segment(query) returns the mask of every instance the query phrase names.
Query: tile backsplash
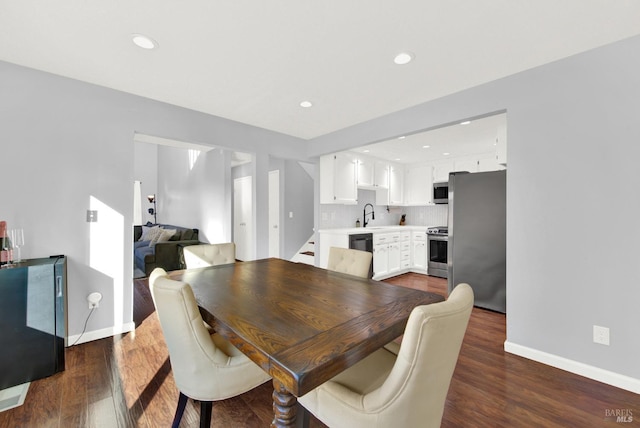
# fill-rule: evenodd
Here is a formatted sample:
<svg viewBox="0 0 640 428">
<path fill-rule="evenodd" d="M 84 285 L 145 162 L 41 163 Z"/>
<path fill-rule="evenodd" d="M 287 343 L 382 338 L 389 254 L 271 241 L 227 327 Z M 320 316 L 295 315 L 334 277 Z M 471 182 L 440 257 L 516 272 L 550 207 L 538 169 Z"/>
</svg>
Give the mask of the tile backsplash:
<svg viewBox="0 0 640 428">
<path fill-rule="evenodd" d="M 367 216 L 369 226 L 379 226 L 398 225 L 402 214 L 406 214 L 405 220 L 407 225 L 422 226 L 447 226 L 448 205 L 437 205 L 402 207 L 389 207 L 375 204 L 375 190 L 358 189 L 358 205 L 326 204 L 320 204 L 320 214 L 319 229 L 351 228 L 356 226 L 356 220 L 359 219 L 363 227 L 363 209 L 365 204 L 370 203 L 374 205 L 375 220 L 371 220 L 371 215 Z M 369 206 L 367 212 L 371 211 Z"/>
</svg>

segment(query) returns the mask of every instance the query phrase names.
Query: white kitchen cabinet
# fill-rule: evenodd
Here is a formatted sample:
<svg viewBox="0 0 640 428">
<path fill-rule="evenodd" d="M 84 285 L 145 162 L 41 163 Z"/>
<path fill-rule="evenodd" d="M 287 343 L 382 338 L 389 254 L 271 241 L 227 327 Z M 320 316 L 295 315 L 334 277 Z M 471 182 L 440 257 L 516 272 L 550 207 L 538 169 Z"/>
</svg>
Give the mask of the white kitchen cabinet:
<svg viewBox="0 0 640 428">
<path fill-rule="evenodd" d="M 392 235 L 387 233 L 378 234 L 374 232 L 373 237 L 373 273 L 374 279 L 388 275 L 390 270 L 389 263 L 389 244 L 392 240 Z"/>
<path fill-rule="evenodd" d="M 410 237 L 410 231 L 399 231 L 391 233 L 374 234 L 373 238 L 374 248 L 373 260 L 374 272 L 374 278 L 381 279 L 399 274 L 408 271 L 410 267 L 411 254 Z"/>
<path fill-rule="evenodd" d="M 432 169 L 432 165 L 419 165 L 415 166 L 411 166 L 406 168 L 405 191 L 405 205 L 428 205 L 433 203 L 433 190 Z"/>
<path fill-rule="evenodd" d="M 388 248 L 388 244 L 379 244 L 373 246 L 373 263 L 374 277 L 384 276 L 388 274 L 389 270 L 388 255 L 389 250 Z"/>
<path fill-rule="evenodd" d="M 426 272 L 427 268 L 428 254 L 426 234 L 424 232 L 420 232 L 414 231 L 412 234 L 411 244 L 412 248 L 412 268 L 418 270 L 422 270 Z"/>
<path fill-rule="evenodd" d="M 486 157 L 478 160 L 478 172 L 484 172 L 501 170 L 505 169 L 505 166 L 500 164 L 495 157 Z"/>
<path fill-rule="evenodd" d="M 402 165 L 390 164 L 389 167 L 389 205 L 402 205 L 404 201 L 404 168 Z"/>
<path fill-rule="evenodd" d="M 374 171 L 374 186 L 378 188 L 382 188 L 384 189 L 389 188 L 389 164 L 385 162 L 380 161 L 376 161 Z"/>
<path fill-rule="evenodd" d="M 400 260 L 400 270 L 404 272 L 408 271 L 411 267 L 411 245 L 410 234 L 411 233 L 407 232 L 402 234 L 400 244 L 400 249 L 401 253 Z"/>
<path fill-rule="evenodd" d="M 357 204 L 357 161 L 355 155 L 345 152 L 341 152 L 332 155 L 328 155 L 320 157 L 320 204 Z"/>
<path fill-rule="evenodd" d="M 358 170 L 357 186 L 360 188 L 366 188 L 364 189 L 374 188 L 374 178 L 375 160 L 372 158 L 366 156 L 358 155 L 357 162 L 357 172 Z"/>
<path fill-rule="evenodd" d="M 396 273 L 400 271 L 401 265 L 401 248 L 399 242 L 393 242 L 388 245 L 388 273 Z"/>
<path fill-rule="evenodd" d="M 458 172 L 459 171 L 464 171 L 472 173 L 478 172 L 478 158 L 459 158 L 454 160 L 454 171 Z"/>
<path fill-rule="evenodd" d="M 449 177 L 449 173 L 454 171 L 454 164 L 453 160 L 448 160 L 444 161 L 440 161 L 434 164 L 433 169 L 433 179 L 434 183 L 448 182 Z"/>
<path fill-rule="evenodd" d="M 376 193 L 376 205 L 404 205 L 404 166 L 397 164 L 389 164 L 388 169 L 389 189 L 379 189 Z"/>
</svg>

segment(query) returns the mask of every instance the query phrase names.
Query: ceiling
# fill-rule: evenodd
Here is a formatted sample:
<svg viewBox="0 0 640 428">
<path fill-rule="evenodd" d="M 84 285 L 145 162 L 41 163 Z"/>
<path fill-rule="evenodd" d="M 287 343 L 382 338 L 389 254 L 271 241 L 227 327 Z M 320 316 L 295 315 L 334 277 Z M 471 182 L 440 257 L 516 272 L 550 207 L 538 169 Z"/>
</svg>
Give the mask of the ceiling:
<svg viewBox="0 0 640 428">
<path fill-rule="evenodd" d="M 48 0 L 0 0 L 0 56 L 1 60 L 108 87 L 298 137 L 309 139 L 555 60 L 640 33 L 640 2 L 633 0 L 400 0 L 396 1 L 294 0 L 248 1 L 193 0 L 186 2 L 163 0 L 66 0 L 60 3 Z M 144 50 L 131 43 L 131 33 L 150 35 L 160 46 L 154 50 Z M 392 58 L 401 51 L 411 51 L 416 57 L 408 65 L 395 65 Z M 307 99 L 314 105 L 304 109 L 298 104 Z"/>
<path fill-rule="evenodd" d="M 507 128 L 507 117 L 505 113 L 493 115 L 443 127 L 361 147 L 351 150 L 357 153 L 365 153 L 370 156 L 403 164 L 412 164 L 437 161 L 451 158 L 478 155 L 489 157 L 494 156 L 496 151 L 496 138 L 501 127 Z"/>
</svg>

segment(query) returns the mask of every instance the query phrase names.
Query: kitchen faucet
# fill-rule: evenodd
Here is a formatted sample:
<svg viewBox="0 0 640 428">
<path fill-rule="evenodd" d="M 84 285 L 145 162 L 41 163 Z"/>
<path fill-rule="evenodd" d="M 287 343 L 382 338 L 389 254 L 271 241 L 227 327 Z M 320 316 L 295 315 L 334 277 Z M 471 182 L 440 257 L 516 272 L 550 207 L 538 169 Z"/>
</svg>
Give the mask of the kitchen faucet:
<svg viewBox="0 0 640 428">
<path fill-rule="evenodd" d="M 368 223 L 367 218 L 366 220 L 367 215 L 371 214 L 371 219 L 374 220 L 375 220 L 375 214 L 373 206 L 371 203 L 366 203 L 363 209 L 363 227 L 366 227 Z M 371 211 L 370 213 L 366 213 L 366 209 L 368 205 L 369 206 L 371 207 Z"/>
</svg>

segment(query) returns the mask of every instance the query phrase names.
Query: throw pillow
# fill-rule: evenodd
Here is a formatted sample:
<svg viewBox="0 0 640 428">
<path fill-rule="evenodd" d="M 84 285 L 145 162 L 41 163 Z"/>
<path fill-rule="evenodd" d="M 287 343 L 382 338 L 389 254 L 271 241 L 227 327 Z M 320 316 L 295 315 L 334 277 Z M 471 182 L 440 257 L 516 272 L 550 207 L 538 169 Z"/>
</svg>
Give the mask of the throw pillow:
<svg viewBox="0 0 640 428">
<path fill-rule="evenodd" d="M 142 234 L 138 241 L 150 241 L 151 239 L 157 232 L 160 228 L 159 226 L 147 227 L 149 226 L 142 226 Z"/>
<path fill-rule="evenodd" d="M 153 245 L 158 238 L 163 232 L 163 230 L 159 227 L 154 227 L 147 233 L 146 238 L 147 241 L 150 241 L 149 246 Z"/>
<path fill-rule="evenodd" d="M 161 229 L 161 233 L 156 237 L 155 242 L 164 242 L 168 241 L 173 237 L 176 232 L 176 229 Z"/>
</svg>

